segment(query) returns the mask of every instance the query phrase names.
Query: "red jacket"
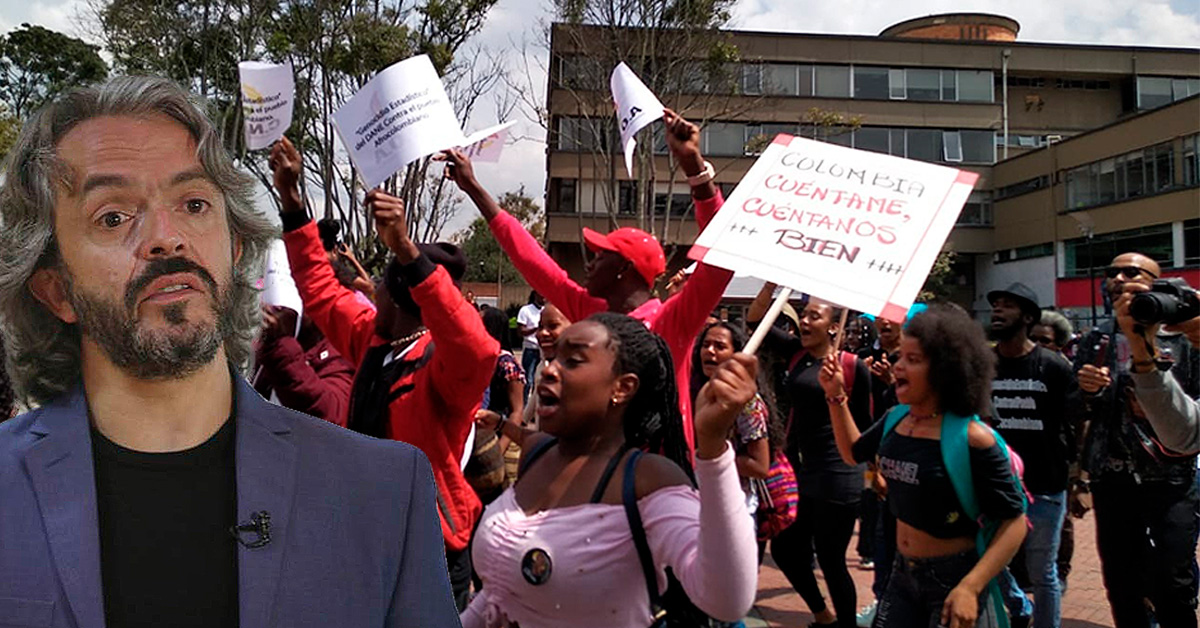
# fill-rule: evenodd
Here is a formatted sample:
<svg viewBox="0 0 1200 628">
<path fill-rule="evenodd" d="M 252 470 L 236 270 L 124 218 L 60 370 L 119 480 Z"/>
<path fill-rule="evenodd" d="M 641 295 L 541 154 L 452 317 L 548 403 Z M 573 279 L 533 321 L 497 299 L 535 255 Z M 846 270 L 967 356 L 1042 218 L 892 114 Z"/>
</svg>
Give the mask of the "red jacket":
<svg viewBox="0 0 1200 628">
<path fill-rule="evenodd" d="M 430 460 L 436 484 L 438 513 L 447 550 L 465 550 L 482 505 L 461 472 L 460 461 L 476 412 L 491 378 L 499 352 L 498 342 L 488 335 L 476 310 L 467 303 L 444 268 L 440 267 L 410 290 L 413 298 L 422 311 L 422 319 L 430 332 L 416 341 L 409 356 L 423 356 L 431 343 L 436 346 L 429 361 L 391 386 L 393 398 L 388 408 L 390 438 L 419 447 Z M 316 225 L 313 221 L 284 234 L 291 270 L 305 306 L 305 310 L 337 350 L 362 369 L 362 359 L 369 349 L 390 342 L 374 333 L 375 311 L 361 303 L 351 291 L 339 285 L 320 242 Z"/>
<path fill-rule="evenodd" d="M 296 338 L 286 336 L 261 344 L 256 353 L 256 364 L 259 369 L 253 384 L 256 391 L 269 399 L 273 391 L 282 406 L 322 419 L 343 427 L 347 425 L 350 394 L 356 366 L 346 360 L 322 335 L 313 330 L 316 341 L 306 349 Z"/>
</svg>

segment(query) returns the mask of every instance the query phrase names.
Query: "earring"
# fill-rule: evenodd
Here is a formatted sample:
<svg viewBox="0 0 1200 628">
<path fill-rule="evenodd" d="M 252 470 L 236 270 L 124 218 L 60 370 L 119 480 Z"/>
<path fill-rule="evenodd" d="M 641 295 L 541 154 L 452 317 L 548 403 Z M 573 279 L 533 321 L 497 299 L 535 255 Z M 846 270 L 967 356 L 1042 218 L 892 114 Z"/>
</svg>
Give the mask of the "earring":
<svg viewBox="0 0 1200 628">
<path fill-rule="evenodd" d="M 612 397 L 609 404 L 614 406 L 618 404 L 619 402 L 617 398 L 618 397 Z"/>
</svg>

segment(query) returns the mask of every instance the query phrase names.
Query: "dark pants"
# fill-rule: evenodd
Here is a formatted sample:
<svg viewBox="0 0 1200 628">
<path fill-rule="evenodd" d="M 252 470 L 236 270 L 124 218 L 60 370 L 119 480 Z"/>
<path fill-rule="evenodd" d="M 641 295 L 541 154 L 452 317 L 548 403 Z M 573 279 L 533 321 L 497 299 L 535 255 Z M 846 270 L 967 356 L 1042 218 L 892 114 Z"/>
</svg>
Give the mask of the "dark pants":
<svg viewBox="0 0 1200 628">
<path fill-rule="evenodd" d="M 1102 573 L 1116 628 L 1148 628 L 1150 621 L 1144 600 L 1149 599 L 1154 607 L 1154 617 L 1162 628 L 1197 627 L 1195 562 L 1198 496 L 1196 483 L 1136 482 L 1128 476 L 1107 477 L 1092 483 L 1096 519 L 1097 547 L 1102 566 Z"/>
<path fill-rule="evenodd" d="M 472 571 L 470 553 L 470 548 L 460 551 L 447 551 L 447 562 L 449 577 L 456 606 L 460 612 L 466 608 L 470 598 L 470 592 Z"/>
<path fill-rule="evenodd" d="M 876 553 L 875 549 L 876 529 L 878 521 L 879 500 L 873 489 L 868 488 L 863 491 L 859 506 L 859 532 L 856 550 L 860 558 L 873 560 Z"/>
<path fill-rule="evenodd" d="M 879 521 L 877 527 L 876 542 L 875 569 L 872 590 L 877 600 L 882 599 L 891 575 L 896 553 L 896 520 L 890 509 L 885 498 L 879 502 Z"/>
<path fill-rule="evenodd" d="M 532 348 L 527 346 L 523 346 L 522 351 L 521 363 L 525 377 L 524 396 L 527 400 L 533 383 L 533 375 L 540 357 L 540 350 L 537 348 Z"/>
<path fill-rule="evenodd" d="M 827 584 L 840 628 L 854 628 L 857 603 L 855 585 L 847 567 L 845 555 L 852 536 L 857 515 L 857 504 L 837 504 L 823 500 L 801 496 L 796 521 L 771 542 L 771 553 L 775 562 L 814 614 L 826 610 L 826 603 L 819 589 L 813 566 L 814 551 Z"/>
<path fill-rule="evenodd" d="M 1061 534 L 1059 550 L 1057 559 L 1059 578 L 1065 583 L 1071 571 L 1071 563 L 1074 551 L 1074 543 L 1075 537 L 1074 532 L 1073 519 L 1068 510 L 1063 526 Z"/>
<path fill-rule="evenodd" d="M 887 589 L 879 605 L 873 628 L 938 628 L 941 624 L 941 613 L 946 596 L 978 562 L 978 555 L 974 550 L 950 556 L 925 559 L 909 559 L 900 555 L 896 556 Z M 985 594 L 980 597 L 979 610 L 981 617 L 985 607 Z"/>
</svg>

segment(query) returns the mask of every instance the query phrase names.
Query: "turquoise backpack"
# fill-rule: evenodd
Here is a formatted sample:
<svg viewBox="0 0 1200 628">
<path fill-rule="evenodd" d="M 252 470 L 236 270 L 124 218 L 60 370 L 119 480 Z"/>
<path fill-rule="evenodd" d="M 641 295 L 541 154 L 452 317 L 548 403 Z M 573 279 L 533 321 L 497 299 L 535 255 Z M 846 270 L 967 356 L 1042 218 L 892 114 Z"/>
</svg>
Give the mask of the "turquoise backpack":
<svg viewBox="0 0 1200 628">
<path fill-rule="evenodd" d="M 965 514 L 981 524 L 976 539 L 977 552 L 982 557 L 994 536 L 1001 522 L 988 519 L 980 522 L 981 515 L 974 488 L 969 456 L 968 430 L 971 422 L 980 422 L 978 415 L 966 417 L 948 413 L 943 416 L 940 441 L 943 463 Z M 1009 628 L 1008 618 L 997 580 L 993 579 L 986 588 L 999 628 Z M 909 405 L 896 405 L 885 416 L 881 441 L 889 435 L 900 421 L 909 411 Z M 1028 505 L 1025 492 L 1014 472 L 1013 480 L 1021 497 L 1023 510 L 1027 509 Z M 991 430 L 1005 455 L 1011 464 L 1007 443 L 995 430 Z M 980 620 L 984 614 L 981 608 Z"/>
</svg>

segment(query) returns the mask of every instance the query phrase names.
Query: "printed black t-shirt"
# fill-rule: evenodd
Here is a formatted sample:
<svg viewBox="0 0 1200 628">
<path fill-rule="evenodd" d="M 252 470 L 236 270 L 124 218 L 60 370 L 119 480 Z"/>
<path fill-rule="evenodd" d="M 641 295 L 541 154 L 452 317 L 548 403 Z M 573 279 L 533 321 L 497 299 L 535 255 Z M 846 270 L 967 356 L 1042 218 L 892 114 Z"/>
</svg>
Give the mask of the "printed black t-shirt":
<svg viewBox="0 0 1200 628">
<path fill-rule="evenodd" d="M 1015 358 L 998 357 L 996 375 L 992 383 L 992 424 L 1014 450 L 1020 455 L 1025 465 L 1024 482 L 1030 492 L 1036 494 L 1052 494 L 1066 489 L 1068 471 L 1073 444 L 1069 435 L 1071 418 L 1079 409 L 1080 401 L 1077 383 L 1070 364 L 1056 354 L 1036 345 L 1031 353 Z"/>
</svg>

